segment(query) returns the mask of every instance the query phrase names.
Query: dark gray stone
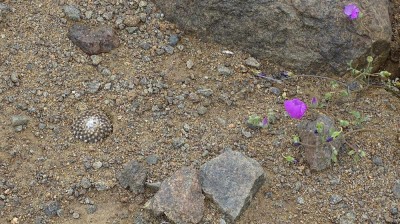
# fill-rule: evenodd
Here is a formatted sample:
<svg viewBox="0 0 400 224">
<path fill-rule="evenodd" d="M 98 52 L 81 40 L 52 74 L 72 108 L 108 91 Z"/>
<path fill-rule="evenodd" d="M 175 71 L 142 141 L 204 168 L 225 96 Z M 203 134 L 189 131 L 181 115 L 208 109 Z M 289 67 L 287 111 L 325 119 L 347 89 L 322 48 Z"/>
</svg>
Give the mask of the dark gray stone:
<svg viewBox="0 0 400 224">
<path fill-rule="evenodd" d="M 207 197 L 211 198 L 215 202 L 231 221 L 235 221 L 247 207 L 253 197 L 265 181 L 265 174 L 260 164 L 256 161 L 243 155 L 242 153 L 230 150 L 226 150 L 224 153 L 202 165 L 200 171 L 200 179 L 203 190 Z"/>
<path fill-rule="evenodd" d="M 55 201 L 51 201 L 49 202 L 45 205 L 44 206 L 43 210 L 46 215 L 51 217 L 53 216 L 57 216 L 57 212 L 61 207 L 59 203 L 60 202 Z"/>
<path fill-rule="evenodd" d="M 136 161 L 132 161 L 125 164 L 123 169 L 117 176 L 117 178 L 120 184 L 123 188 L 129 188 L 135 194 L 144 192 L 144 188 L 145 182 L 147 178 L 147 170 L 140 164 Z"/>
<path fill-rule="evenodd" d="M 374 68 L 378 69 L 385 61 L 389 53 L 392 33 L 389 12 L 389 0 L 366 0 L 362 2 L 361 13 L 365 12 L 363 17 L 350 21 L 342 11 L 347 2 L 339 1 L 299 0 L 283 0 L 279 1 L 265 0 L 246 1 L 240 0 L 221 1 L 209 0 L 200 1 L 186 0 L 155 0 L 156 5 L 165 13 L 167 19 L 177 23 L 183 30 L 195 32 L 200 38 L 209 39 L 222 43 L 228 46 L 238 47 L 248 52 L 259 59 L 266 59 L 296 72 L 303 73 L 324 75 L 335 74 L 343 74 L 346 70 L 348 61 L 356 59 L 354 65 L 365 64 L 366 56 L 371 55 L 375 57 Z"/>
<path fill-rule="evenodd" d="M 335 147 L 338 152 L 343 143 L 339 137 L 332 141 L 327 144 L 326 139 L 329 135 L 329 130 L 337 130 L 334 126 L 334 120 L 322 114 L 319 114 L 316 120 L 310 121 L 305 120 L 301 122 L 297 127 L 301 143 L 303 143 L 305 160 L 309 165 L 311 170 L 320 171 L 330 167 L 331 163 L 332 155 L 332 147 Z M 322 122 L 324 125 L 324 132 L 316 134 L 316 126 L 318 122 Z"/>
<path fill-rule="evenodd" d="M 383 166 L 383 163 L 382 158 L 378 156 L 374 156 L 373 159 L 373 163 L 377 166 Z"/>
<path fill-rule="evenodd" d="M 205 207 L 204 202 L 205 197 L 202 193 L 198 175 L 198 171 L 191 167 L 184 167 L 174 173 L 173 175 L 162 182 L 160 189 L 151 200 L 146 203 L 145 207 L 151 210 L 157 215 L 165 214 L 168 218 L 176 223 L 199 223 L 202 219 Z"/>
<path fill-rule="evenodd" d="M 158 156 L 156 155 L 148 155 L 150 156 L 146 157 L 146 160 L 147 164 L 151 165 L 155 165 L 158 161 Z"/>
<path fill-rule="evenodd" d="M 92 28 L 84 25 L 76 24 L 69 29 L 68 38 L 84 52 L 90 55 L 96 55 L 102 53 L 106 53 L 119 46 L 119 40 L 111 27 L 104 26 Z"/>
</svg>

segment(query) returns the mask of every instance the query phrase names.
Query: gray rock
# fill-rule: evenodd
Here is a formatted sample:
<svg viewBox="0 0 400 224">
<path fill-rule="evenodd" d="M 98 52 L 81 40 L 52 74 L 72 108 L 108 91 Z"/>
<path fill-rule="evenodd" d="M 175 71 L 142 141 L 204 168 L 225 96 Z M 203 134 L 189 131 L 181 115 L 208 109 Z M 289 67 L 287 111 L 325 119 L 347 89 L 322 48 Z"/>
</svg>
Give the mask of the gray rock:
<svg viewBox="0 0 400 224">
<path fill-rule="evenodd" d="M 21 115 L 15 115 L 11 117 L 11 125 L 14 127 L 25 125 L 27 125 L 30 119 L 29 118 L 29 117 Z"/>
<path fill-rule="evenodd" d="M 112 28 L 106 26 L 96 27 L 92 29 L 85 25 L 75 24 L 69 30 L 68 34 L 68 38 L 84 52 L 90 55 L 94 55 L 102 53 L 106 53 L 119 46 L 119 39 L 115 34 Z"/>
<path fill-rule="evenodd" d="M 186 65 L 188 69 L 192 69 L 194 65 L 194 62 L 193 61 L 189 59 L 186 63 Z"/>
<path fill-rule="evenodd" d="M 247 131 L 244 129 L 241 130 L 243 136 L 245 136 L 247 138 L 251 138 L 252 136 L 251 132 Z"/>
<path fill-rule="evenodd" d="M 258 68 L 260 67 L 260 63 L 254 58 L 252 57 L 250 57 L 245 60 L 245 64 L 251 67 Z"/>
<path fill-rule="evenodd" d="M 169 43 L 169 45 L 174 47 L 178 44 L 179 40 L 179 39 L 178 35 L 174 34 L 173 34 L 171 35 L 170 35 L 168 43 Z"/>
<path fill-rule="evenodd" d="M 334 205 L 340 203 L 342 201 L 342 197 L 340 195 L 334 194 L 332 195 L 331 196 L 329 200 L 331 205 L 332 204 Z"/>
<path fill-rule="evenodd" d="M 255 194 L 266 180 L 265 174 L 260 164 L 256 161 L 243 155 L 242 153 L 233 151 L 228 149 L 224 153 L 202 165 L 200 171 L 200 180 L 204 193 L 215 202 L 231 221 L 233 221 L 237 219 L 247 207 Z"/>
<path fill-rule="evenodd" d="M 297 127 L 299 134 L 301 143 L 305 143 L 304 144 L 305 161 L 309 164 L 311 170 L 320 171 L 330 167 L 331 163 L 332 155 L 332 147 L 335 147 L 338 152 L 342 145 L 342 141 L 338 138 L 328 144 L 325 138 L 327 138 L 330 130 L 337 130 L 334 126 L 334 120 L 322 114 L 321 114 L 313 121 L 302 121 Z M 316 124 L 321 121 L 324 125 L 324 132 L 316 134 L 315 132 L 316 128 Z"/>
<path fill-rule="evenodd" d="M 123 169 L 117 176 L 117 178 L 120 184 L 123 188 L 129 188 L 135 194 L 144 192 L 144 185 L 147 178 L 147 170 L 140 164 L 136 161 L 132 161 L 125 164 Z"/>
<path fill-rule="evenodd" d="M 185 143 L 186 142 L 184 138 L 174 138 L 172 142 L 173 147 L 176 149 L 178 149 L 182 147 Z"/>
<path fill-rule="evenodd" d="M 174 52 L 174 47 L 173 47 L 169 45 L 168 45 L 164 47 L 165 52 L 167 52 L 169 54 L 173 54 Z"/>
<path fill-rule="evenodd" d="M 96 212 L 97 210 L 97 205 L 93 205 L 89 204 L 86 209 L 87 213 L 88 214 L 92 214 Z"/>
<path fill-rule="evenodd" d="M 100 88 L 101 87 L 101 83 L 97 81 L 93 81 L 88 83 L 87 84 L 87 91 L 91 93 L 96 93 Z"/>
<path fill-rule="evenodd" d="M 102 57 L 98 55 L 93 55 L 90 57 L 92 61 L 92 64 L 96 66 L 100 64 L 102 60 Z"/>
<path fill-rule="evenodd" d="M 87 189 L 91 187 L 92 183 L 91 182 L 87 177 L 83 177 L 81 180 L 80 184 L 83 188 Z"/>
<path fill-rule="evenodd" d="M 396 180 L 392 190 L 395 197 L 395 198 L 400 199 L 400 180 Z"/>
<path fill-rule="evenodd" d="M 205 197 L 202 193 L 198 175 L 198 171 L 191 167 L 184 167 L 174 173 L 173 175 L 162 182 L 160 189 L 155 195 L 155 196 L 146 203 L 145 207 L 149 209 L 157 215 L 161 215 L 163 213 L 171 220 L 176 223 L 199 223 L 202 219 L 205 207 L 204 202 Z"/>
<path fill-rule="evenodd" d="M 201 105 L 197 108 L 197 113 L 200 115 L 204 115 L 207 111 L 208 109 L 205 107 Z"/>
<path fill-rule="evenodd" d="M 303 205 L 305 202 L 303 197 L 298 197 L 296 201 L 297 201 L 298 204 Z"/>
<path fill-rule="evenodd" d="M 211 89 L 201 88 L 197 90 L 197 93 L 206 97 L 208 97 L 212 95 L 213 94 L 213 90 Z"/>
<path fill-rule="evenodd" d="M 381 157 L 377 156 L 374 156 L 372 159 L 374 164 L 377 166 L 383 166 L 383 162 Z"/>
<path fill-rule="evenodd" d="M 145 50 L 149 50 L 151 48 L 151 44 L 147 42 L 142 42 L 141 44 L 140 42 L 140 47 Z"/>
<path fill-rule="evenodd" d="M 274 87 L 270 87 L 269 90 L 269 91 L 275 95 L 280 96 L 281 92 L 279 88 Z"/>
<path fill-rule="evenodd" d="M 79 219 L 80 215 L 78 212 L 73 212 L 72 217 L 75 219 Z"/>
<path fill-rule="evenodd" d="M 59 203 L 60 202 L 55 201 L 52 201 L 48 202 L 48 203 L 44 205 L 43 210 L 46 215 L 51 217 L 53 216 L 57 216 L 57 212 L 61 207 Z"/>
<path fill-rule="evenodd" d="M 356 215 L 352 212 L 347 212 L 346 214 L 341 216 L 339 220 L 339 224 L 352 224 L 356 223 Z"/>
<path fill-rule="evenodd" d="M 152 165 L 153 165 L 157 164 L 158 160 L 158 156 L 156 155 L 148 155 L 150 156 L 146 157 L 146 160 L 147 164 Z"/>
<path fill-rule="evenodd" d="M 218 72 L 222 75 L 226 75 L 227 76 L 232 74 L 232 70 L 229 68 L 225 66 L 221 65 L 220 64 L 217 68 Z"/>
<path fill-rule="evenodd" d="M 94 162 L 92 166 L 93 166 L 93 168 L 97 170 L 98 169 L 100 169 L 103 165 L 104 164 L 100 161 L 95 161 L 97 162 Z"/>
<path fill-rule="evenodd" d="M 66 16 L 70 19 L 74 21 L 79 21 L 80 19 L 81 14 L 79 9 L 76 7 L 72 5 L 67 5 L 63 7 L 63 10 Z"/>
<path fill-rule="evenodd" d="M 389 13 L 389 0 L 369 0 L 363 1 L 362 12 L 368 12 L 368 16 L 351 21 L 343 13 L 344 2 L 338 1 L 320 1 L 316 0 L 304 1 L 297 0 L 267 1 L 262 0 L 250 1 L 237 0 L 221 1 L 206 0 L 202 1 L 182 0 L 155 0 L 156 5 L 165 13 L 167 19 L 178 24 L 184 30 L 197 33 L 201 38 L 208 39 L 222 43 L 228 46 L 238 47 L 248 52 L 259 59 L 266 59 L 279 65 L 299 73 L 328 75 L 332 73 L 341 74 L 345 72 L 348 67 L 346 63 L 354 58 L 356 66 L 365 62 L 366 56 L 371 55 L 377 59 L 374 63 L 374 68 L 378 68 L 385 62 L 390 50 L 390 43 L 392 34 Z"/>
</svg>

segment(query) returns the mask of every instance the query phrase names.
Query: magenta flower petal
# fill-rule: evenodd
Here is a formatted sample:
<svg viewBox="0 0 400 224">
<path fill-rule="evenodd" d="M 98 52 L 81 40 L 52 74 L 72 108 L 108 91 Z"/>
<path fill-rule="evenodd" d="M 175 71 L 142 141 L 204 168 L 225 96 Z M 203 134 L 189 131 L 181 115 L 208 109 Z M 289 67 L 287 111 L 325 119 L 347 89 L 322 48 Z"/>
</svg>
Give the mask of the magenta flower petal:
<svg viewBox="0 0 400 224">
<path fill-rule="evenodd" d="M 297 119 L 301 119 L 304 115 L 307 109 L 307 105 L 299 99 L 297 98 L 295 98 L 291 100 L 285 100 L 284 105 L 285 109 L 291 118 Z"/>
<path fill-rule="evenodd" d="M 343 11 L 347 16 L 350 20 L 353 20 L 358 18 L 360 10 L 359 9 L 355 4 L 349 4 L 345 6 Z"/>
</svg>

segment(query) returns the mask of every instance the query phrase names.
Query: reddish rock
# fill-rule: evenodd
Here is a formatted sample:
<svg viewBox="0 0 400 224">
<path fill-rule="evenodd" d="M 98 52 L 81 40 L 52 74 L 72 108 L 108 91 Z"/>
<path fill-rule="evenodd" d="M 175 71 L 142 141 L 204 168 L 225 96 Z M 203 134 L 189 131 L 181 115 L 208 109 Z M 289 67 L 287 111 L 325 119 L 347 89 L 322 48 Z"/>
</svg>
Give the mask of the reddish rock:
<svg viewBox="0 0 400 224">
<path fill-rule="evenodd" d="M 199 177 L 199 172 L 191 167 L 184 167 L 174 173 L 173 175 L 162 182 L 160 189 L 152 199 L 145 206 L 153 211 L 156 215 L 160 215 L 163 213 L 171 220 L 176 223 L 199 223 L 203 217 L 204 207 L 204 196 L 202 193 Z"/>
<path fill-rule="evenodd" d="M 110 52 L 110 51 L 119 46 L 119 39 L 115 34 L 112 28 L 104 26 L 93 28 L 84 25 L 76 24 L 69 29 L 68 38 L 83 51 L 89 55 L 93 55 Z"/>
</svg>

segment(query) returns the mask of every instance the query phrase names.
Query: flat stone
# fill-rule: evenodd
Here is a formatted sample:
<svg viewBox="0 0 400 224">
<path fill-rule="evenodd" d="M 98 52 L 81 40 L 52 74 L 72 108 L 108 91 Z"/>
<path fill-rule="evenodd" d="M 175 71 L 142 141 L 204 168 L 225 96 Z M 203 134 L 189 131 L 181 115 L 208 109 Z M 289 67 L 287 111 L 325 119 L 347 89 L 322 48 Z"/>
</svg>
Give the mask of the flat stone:
<svg viewBox="0 0 400 224">
<path fill-rule="evenodd" d="M 229 68 L 225 66 L 221 65 L 220 64 L 217 68 L 218 72 L 222 75 L 224 75 L 228 76 L 232 74 L 232 70 Z"/>
<path fill-rule="evenodd" d="M 339 203 L 343 200 L 341 196 L 336 194 L 332 194 L 334 195 L 331 195 L 330 200 L 329 198 L 330 203 L 334 205 Z"/>
<path fill-rule="evenodd" d="M 259 68 L 261 64 L 254 58 L 252 57 L 250 57 L 245 60 L 245 64 L 251 67 L 258 68 Z"/>
<path fill-rule="evenodd" d="M 147 208 L 157 215 L 165 214 L 169 219 L 176 223 L 199 223 L 202 219 L 205 208 L 204 201 L 205 197 L 202 193 L 198 175 L 198 171 L 191 167 L 184 167 L 177 171 L 170 177 L 163 181 L 159 190 L 152 199 L 151 199 L 146 203 L 145 208 Z"/>
<path fill-rule="evenodd" d="M 11 125 L 14 127 L 18 126 L 27 125 L 30 119 L 29 118 L 29 117 L 21 115 L 15 115 L 11 117 Z"/>
<path fill-rule="evenodd" d="M 249 205 L 251 200 L 262 185 L 266 179 L 265 174 L 260 164 L 256 161 L 243 155 L 244 154 L 227 149 L 224 153 L 202 165 L 200 169 L 200 180 L 203 191 L 206 195 L 208 197 L 212 199 L 232 222 L 236 220 Z"/>
<path fill-rule="evenodd" d="M 147 178 L 147 170 L 140 164 L 136 161 L 131 161 L 126 164 L 125 164 L 123 169 L 118 175 L 117 173 L 117 178 L 120 184 L 123 188 L 129 188 L 135 194 L 144 192 L 144 188 L 145 182 Z"/>
<path fill-rule="evenodd" d="M 352 212 L 347 212 L 346 214 L 341 216 L 339 220 L 339 224 L 352 224 L 356 223 L 356 215 Z"/>
<path fill-rule="evenodd" d="M 110 52 L 110 51 L 119 46 L 119 40 L 111 27 L 103 26 L 91 28 L 87 26 L 79 24 L 74 24 L 69 30 L 68 34 L 68 38 L 83 51 L 89 55 L 93 55 Z"/>
</svg>

